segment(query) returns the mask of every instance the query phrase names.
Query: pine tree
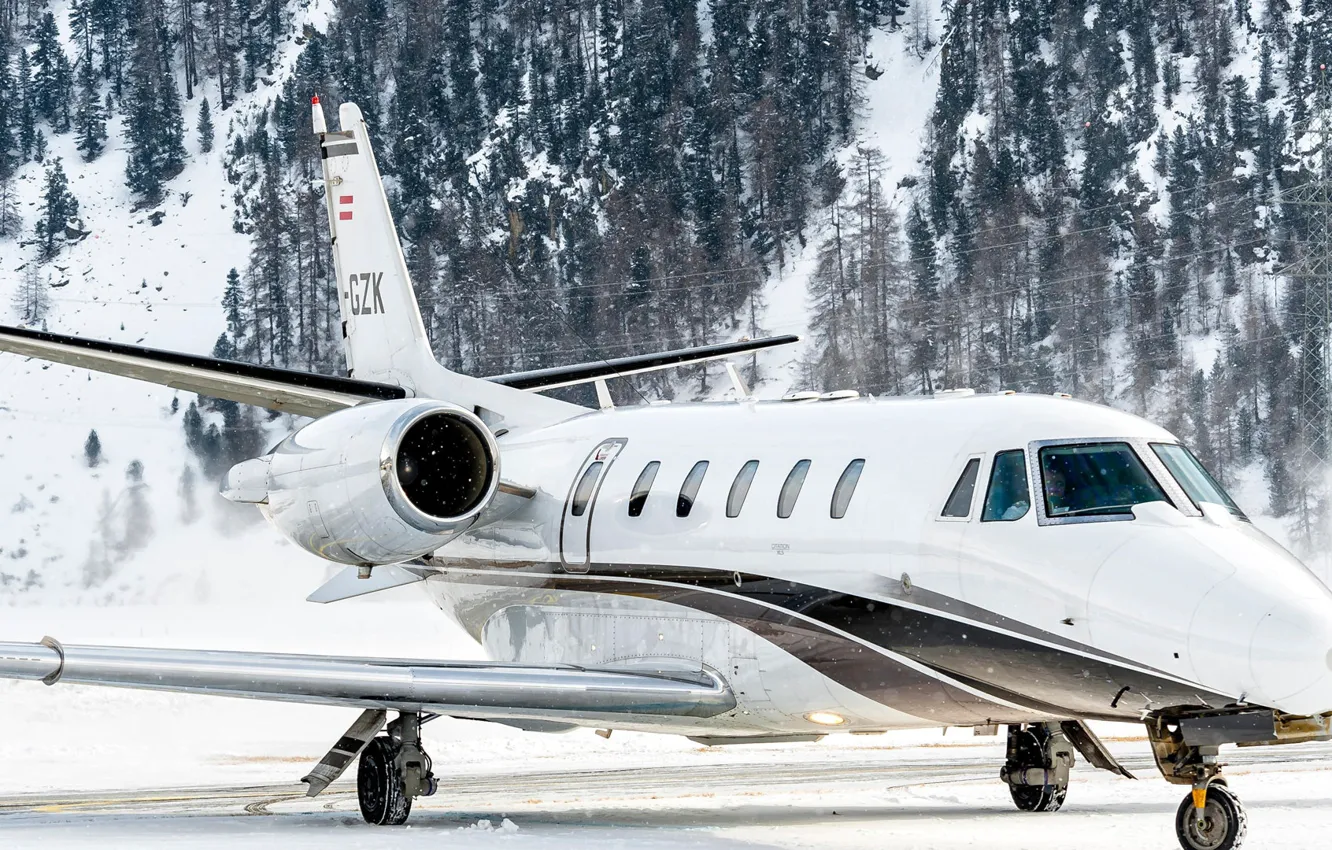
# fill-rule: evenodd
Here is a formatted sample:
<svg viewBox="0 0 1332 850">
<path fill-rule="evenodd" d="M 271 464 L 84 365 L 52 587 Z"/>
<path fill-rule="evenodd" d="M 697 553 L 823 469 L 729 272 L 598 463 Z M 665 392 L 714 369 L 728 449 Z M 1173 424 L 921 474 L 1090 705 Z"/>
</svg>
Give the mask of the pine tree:
<svg viewBox="0 0 1332 850">
<path fill-rule="evenodd" d="M 84 62 L 79 71 L 80 82 L 79 105 L 75 119 L 75 127 L 77 134 L 77 146 L 86 161 L 91 161 L 97 158 L 103 150 L 107 137 L 105 122 L 106 118 L 97 84 L 95 72 L 90 62 Z"/>
<path fill-rule="evenodd" d="M 21 160 L 26 162 L 32 158 L 36 140 L 36 116 L 34 108 L 34 96 L 29 55 L 25 47 L 18 50 L 18 59 L 16 71 L 15 89 L 18 93 L 19 107 L 17 125 L 18 147 Z"/>
<path fill-rule="evenodd" d="M 57 132 L 62 101 L 66 101 L 68 92 L 68 61 L 60 45 L 59 32 L 53 13 L 48 11 L 39 20 L 35 34 L 36 47 L 32 57 L 34 75 L 32 84 L 34 113 L 37 117 L 50 121 Z"/>
<path fill-rule="evenodd" d="M 161 200 L 164 182 L 179 174 L 185 163 L 184 132 L 180 96 L 153 22 L 148 3 L 140 3 L 141 16 L 136 22 L 133 53 L 130 69 L 130 90 L 124 106 L 129 152 L 126 174 L 128 188 L 152 205 Z"/>
<path fill-rule="evenodd" d="M 1259 102 L 1264 103 L 1275 97 L 1273 58 L 1270 41 L 1265 38 L 1262 43 L 1260 55 L 1260 65 L 1259 80 L 1256 95 Z"/>
<path fill-rule="evenodd" d="M 0 181 L 8 179 L 13 173 L 19 163 L 20 155 L 14 126 L 18 120 L 18 109 L 21 95 L 16 86 L 11 71 L 4 36 L 0 34 Z"/>
<path fill-rule="evenodd" d="M 95 429 L 89 431 L 89 433 L 84 445 L 84 453 L 86 465 L 90 468 L 96 468 L 103 462 L 103 451 L 100 439 Z"/>
<path fill-rule="evenodd" d="M 210 112 L 209 98 L 205 97 L 201 101 L 197 126 L 197 130 L 199 137 L 199 148 L 201 152 L 207 153 L 213 150 L 215 131 Z"/>
<path fill-rule="evenodd" d="M 164 181 L 178 176 L 183 169 L 187 158 L 184 144 L 185 132 L 180 94 L 173 75 L 168 74 L 159 82 L 157 110 L 156 108 L 157 155 Z"/>
<path fill-rule="evenodd" d="M 42 202 L 36 227 L 43 260 L 48 260 L 55 256 L 60 247 L 56 240 L 62 237 L 68 219 L 77 216 L 79 205 L 69 188 L 68 181 L 60 158 L 56 157 L 47 168 L 42 196 Z"/>
<path fill-rule="evenodd" d="M 244 320 L 242 312 L 244 301 L 240 275 L 237 269 L 233 267 L 228 271 L 222 301 L 232 345 L 234 350 L 239 350 L 244 333 Z"/>
<path fill-rule="evenodd" d="M 21 322 L 30 326 L 41 326 L 50 307 L 50 299 L 48 287 L 39 274 L 37 269 L 30 264 L 23 272 L 18 285 L 11 298 L 11 305 Z"/>
<path fill-rule="evenodd" d="M 198 517 L 198 511 L 196 495 L 196 478 L 193 465 L 187 462 L 184 466 L 178 483 L 177 492 L 181 508 L 180 519 L 185 525 L 192 524 Z"/>
<path fill-rule="evenodd" d="M 17 193 L 12 175 L 0 175 L 0 239 L 14 237 L 20 234 L 22 226 L 22 220 L 18 211 L 18 204 Z"/>
<path fill-rule="evenodd" d="M 164 180 L 159 149 L 160 136 L 157 127 L 159 73 L 153 50 L 153 37 L 147 24 L 140 24 L 140 32 L 135 41 L 134 57 L 129 76 L 129 91 L 123 106 L 129 154 L 126 172 L 127 184 L 131 190 L 151 204 L 160 201 Z"/>
</svg>

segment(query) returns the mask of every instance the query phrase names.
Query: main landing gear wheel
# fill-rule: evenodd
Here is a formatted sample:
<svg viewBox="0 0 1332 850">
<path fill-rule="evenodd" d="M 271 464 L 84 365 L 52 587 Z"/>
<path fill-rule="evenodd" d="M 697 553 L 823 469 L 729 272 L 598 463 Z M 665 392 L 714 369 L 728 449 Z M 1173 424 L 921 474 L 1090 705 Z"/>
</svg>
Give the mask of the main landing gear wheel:
<svg viewBox="0 0 1332 850">
<path fill-rule="evenodd" d="M 1069 772 L 1074 762 L 1073 747 L 1057 724 L 1010 725 L 1008 733 L 1007 759 L 1000 776 L 1009 786 L 1011 796 L 1018 810 L 1029 812 L 1054 812 L 1059 810 L 1065 802 L 1069 783 Z"/>
<path fill-rule="evenodd" d="M 371 740 L 360 756 L 357 778 L 357 791 L 360 810 L 365 821 L 374 825 L 401 825 L 407 821 L 412 805 L 412 798 L 407 792 L 404 772 L 397 766 L 399 748 L 389 736 L 380 736 Z"/>
<path fill-rule="evenodd" d="M 1041 785 L 1039 786 L 1010 786 L 1010 790 L 1013 801 L 1019 810 L 1027 812 L 1054 812 L 1059 810 L 1065 801 L 1068 789 L 1068 785 Z"/>
<path fill-rule="evenodd" d="M 1177 835 L 1183 850 L 1238 850 L 1243 844 L 1247 831 L 1247 815 L 1235 794 L 1225 785 L 1213 783 L 1206 790 L 1205 806 L 1200 813 L 1195 806 L 1193 795 L 1186 797 L 1179 807 L 1176 818 Z"/>
</svg>

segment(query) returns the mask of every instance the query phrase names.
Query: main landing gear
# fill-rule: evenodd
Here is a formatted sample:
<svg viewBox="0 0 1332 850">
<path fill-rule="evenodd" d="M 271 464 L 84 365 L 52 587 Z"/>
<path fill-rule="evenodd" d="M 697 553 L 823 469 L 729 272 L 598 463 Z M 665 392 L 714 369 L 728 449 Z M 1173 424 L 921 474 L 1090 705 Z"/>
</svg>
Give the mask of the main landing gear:
<svg viewBox="0 0 1332 850">
<path fill-rule="evenodd" d="M 409 817 L 414 797 L 434 795 L 439 787 L 432 771 L 432 763 L 422 746 L 419 727 L 436 715 L 403 712 L 385 728 L 387 712 L 378 709 L 366 710 L 303 781 L 308 784 L 307 796 L 315 797 L 341 775 L 359 753 L 357 792 L 359 807 L 365 821 L 374 825 L 402 825 Z M 377 734 L 384 728 L 387 734 Z"/>
<path fill-rule="evenodd" d="M 1055 812 L 1062 806 L 1066 798 L 1069 782 L 1069 773 L 1075 762 L 1075 748 L 1058 723 L 1011 724 L 1008 728 L 1006 763 L 1001 771 L 1001 777 L 1009 786 L 1013 801 L 1020 810 L 1031 812 Z"/>
<path fill-rule="evenodd" d="M 387 734 L 374 737 L 362 751 L 358 765 L 357 790 L 359 807 L 365 822 L 376 825 L 401 825 L 407 821 L 415 797 L 433 795 L 438 789 L 438 783 L 432 772 L 432 762 L 421 746 L 420 733 L 421 715 L 404 713 L 388 725 Z"/>
</svg>

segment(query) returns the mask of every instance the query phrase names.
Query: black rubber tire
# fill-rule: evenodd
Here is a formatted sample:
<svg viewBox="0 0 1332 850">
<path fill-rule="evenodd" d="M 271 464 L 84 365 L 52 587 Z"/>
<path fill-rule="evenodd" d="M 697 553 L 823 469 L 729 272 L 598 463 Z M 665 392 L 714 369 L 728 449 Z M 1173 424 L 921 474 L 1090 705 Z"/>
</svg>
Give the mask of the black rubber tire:
<svg viewBox="0 0 1332 850">
<path fill-rule="evenodd" d="M 1032 786 L 1010 785 L 1010 792 L 1017 809 L 1027 812 L 1055 812 L 1061 808 L 1067 796 L 1068 787 L 1055 785 Z M 1010 763 L 1012 769 L 1022 769 L 1026 767 L 1042 767 L 1045 763 L 1045 745 L 1048 734 L 1040 727 L 1030 727 L 1015 733 L 1010 756 L 1017 759 L 1016 764 Z"/>
<path fill-rule="evenodd" d="M 404 778 L 394 763 L 399 749 L 387 736 L 380 736 L 373 739 L 363 750 L 359 761 L 357 779 L 357 791 L 359 807 L 365 822 L 374 825 L 401 825 L 406 822 L 411 810 L 412 801 L 406 792 Z"/>
<path fill-rule="evenodd" d="M 1238 850 L 1243 845 L 1247 832 L 1247 815 L 1235 794 L 1225 785 L 1211 784 L 1208 789 L 1202 828 L 1198 824 L 1191 794 L 1184 799 L 1177 812 L 1176 821 L 1177 836 L 1183 850 Z"/>
<path fill-rule="evenodd" d="M 1068 790 L 1067 786 L 1048 785 L 1040 786 L 1015 786 L 1010 786 L 1012 799 L 1019 810 L 1027 812 L 1054 812 L 1059 810 L 1065 802 Z"/>
</svg>

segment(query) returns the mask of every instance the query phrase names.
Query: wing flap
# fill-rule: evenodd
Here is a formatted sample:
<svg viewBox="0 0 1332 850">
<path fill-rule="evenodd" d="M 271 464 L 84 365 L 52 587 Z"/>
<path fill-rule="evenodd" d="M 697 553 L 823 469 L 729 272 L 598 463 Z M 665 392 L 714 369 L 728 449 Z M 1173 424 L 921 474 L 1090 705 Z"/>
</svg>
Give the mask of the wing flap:
<svg viewBox="0 0 1332 850">
<path fill-rule="evenodd" d="M 138 379 L 178 389 L 304 416 L 318 417 L 368 401 L 404 398 L 407 394 L 401 387 L 156 349 L 19 328 L 0 326 L 0 350 L 53 362 Z"/>
<path fill-rule="evenodd" d="M 40 643 L 0 643 L 0 677 L 57 683 L 93 685 L 375 709 L 421 711 L 483 719 L 524 718 L 539 720 L 580 718 L 593 719 L 639 716 L 711 717 L 733 709 L 736 701 L 724 681 L 712 673 L 631 672 L 573 667 L 211 651 L 63 645 L 49 638 Z"/>
</svg>

